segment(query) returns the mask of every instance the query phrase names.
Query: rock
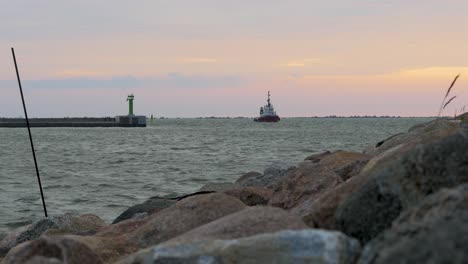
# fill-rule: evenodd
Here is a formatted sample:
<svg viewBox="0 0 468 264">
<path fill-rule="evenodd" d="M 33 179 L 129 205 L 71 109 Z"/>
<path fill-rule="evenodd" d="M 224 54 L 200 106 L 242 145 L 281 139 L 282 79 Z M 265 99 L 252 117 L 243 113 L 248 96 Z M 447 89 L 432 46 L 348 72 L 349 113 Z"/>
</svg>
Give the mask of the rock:
<svg viewBox="0 0 468 264">
<path fill-rule="evenodd" d="M 360 259 L 359 263 L 363 264 L 374 263 L 468 263 L 468 183 L 453 189 L 443 189 L 436 193 L 429 196 L 416 206 L 404 211 L 393 223 L 392 228 L 386 231 L 367 244 Z"/>
<path fill-rule="evenodd" d="M 468 136 L 463 132 L 458 132 L 429 144 L 422 145 L 408 152 L 399 159 L 387 163 L 383 166 L 376 167 L 366 183 L 339 206 L 336 212 L 336 222 L 338 229 L 349 235 L 357 238 L 363 242 L 367 242 L 385 229 L 390 227 L 391 223 L 400 213 L 402 209 L 406 209 L 417 204 L 427 196 L 445 187 L 452 187 L 468 181 L 468 151 Z"/>
<path fill-rule="evenodd" d="M 348 199 L 348 197 L 359 189 L 369 180 L 371 173 L 374 169 L 379 169 L 387 163 L 392 161 L 398 158 L 409 150 L 408 146 L 402 144 L 379 154 L 373 157 L 365 163 L 366 165 L 360 170 L 359 174 L 356 175 L 342 183 L 318 196 L 308 199 L 291 209 L 290 212 L 297 214 L 303 217 L 303 220 L 308 226 L 313 227 L 327 229 L 337 229 L 335 222 L 335 212 L 339 205 Z M 360 162 L 359 158 L 357 161 Z"/>
<path fill-rule="evenodd" d="M 358 257 L 360 250 L 359 242 L 338 232 L 331 232 L 320 230 L 304 230 L 292 231 L 288 230 L 274 233 L 262 234 L 238 239 L 228 240 L 214 240 L 202 241 L 191 243 L 182 243 L 175 245 L 168 246 L 162 245 L 153 248 L 148 254 L 146 263 L 211 263 L 215 264 L 232 263 L 315 263 L 352 264 Z"/>
<path fill-rule="evenodd" d="M 177 201 L 173 199 L 164 198 L 160 197 L 152 197 L 143 203 L 135 205 L 130 207 L 118 216 L 112 223 L 113 224 L 120 223 L 118 222 L 136 217 L 146 216 L 159 211 L 172 205 L 176 203 Z"/>
<path fill-rule="evenodd" d="M 282 161 L 276 161 L 269 165 L 264 171 L 263 175 L 254 176 L 253 172 L 250 176 L 245 175 L 236 181 L 236 183 L 242 186 L 247 187 L 249 186 L 270 188 L 274 189 L 279 182 L 284 178 L 289 171 L 295 168 L 292 164 Z"/>
<path fill-rule="evenodd" d="M 260 206 L 256 206 L 254 207 L 248 207 L 238 212 L 223 217 L 192 230 L 168 241 L 167 244 L 183 242 L 188 242 L 211 239 L 231 239 L 255 235 L 257 234 L 274 232 L 282 230 L 295 230 L 308 228 L 298 216 L 287 212 L 279 208 Z"/>
<path fill-rule="evenodd" d="M 383 152 L 398 145 L 403 144 L 410 144 L 411 146 L 415 146 L 422 143 L 427 143 L 436 140 L 454 133 L 460 130 L 460 126 L 447 120 L 442 119 L 438 119 L 425 123 L 416 125 L 409 129 L 407 133 L 403 133 L 392 136 L 387 139 L 376 144 L 377 146 L 366 149 L 365 153 L 369 155 L 374 156 Z"/>
<path fill-rule="evenodd" d="M 468 122 L 468 112 L 466 112 L 457 116 L 457 119 L 463 121 L 461 122 L 466 122 L 464 123 Z"/>
<path fill-rule="evenodd" d="M 275 177 L 280 177 L 293 167 L 294 167 L 291 163 L 283 161 L 275 161 L 265 168 L 264 172 L 264 176 Z"/>
<path fill-rule="evenodd" d="M 109 237 L 113 237 L 125 234 L 127 234 L 134 231 L 150 220 L 150 217 L 147 217 L 143 218 L 134 218 L 121 221 L 116 224 L 108 225 L 101 228 L 97 230 L 97 233 L 93 236 Z"/>
<path fill-rule="evenodd" d="M 241 201 L 245 204 L 249 206 L 262 205 L 266 205 L 270 199 L 273 193 L 274 192 L 270 189 L 259 187 L 240 187 L 242 188 L 237 188 L 228 190 L 224 192 L 226 194 L 235 197 Z"/>
<path fill-rule="evenodd" d="M 240 185 L 233 183 L 225 182 L 222 182 L 218 183 L 208 183 L 201 187 L 199 191 L 205 191 L 220 192 L 224 192 L 228 190 L 240 187 Z"/>
<path fill-rule="evenodd" d="M 317 163 L 333 171 L 339 175 L 342 179 L 344 181 L 358 174 L 360 171 L 366 164 L 370 158 L 370 156 L 362 153 L 352 152 L 339 150 L 332 153 L 326 154 L 322 153 L 320 159 L 316 158 L 313 160 Z"/>
<path fill-rule="evenodd" d="M 369 174 L 367 173 L 361 173 L 325 192 L 317 197 L 311 197 L 290 210 L 290 212 L 301 216 L 304 222 L 310 227 L 326 229 L 336 229 L 335 220 L 335 211 L 342 202 L 346 201 L 349 196 L 364 185 L 364 183 L 368 180 Z"/>
<path fill-rule="evenodd" d="M 70 214 L 64 214 L 66 215 L 53 216 L 39 220 L 30 225 L 23 227 L 21 227 L 14 231 L 0 242 L 0 254 L 4 255 L 12 248 L 21 243 L 35 239 L 46 233 L 61 233 L 83 235 L 88 235 L 96 233 L 97 230 L 105 225 L 104 221 L 95 215 L 87 214 L 78 216 Z"/>
<path fill-rule="evenodd" d="M 322 193 L 334 187 L 342 182 L 342 179 L 334 172 L 321 165 L 309 161 L 305 161 L 299 164 L 298 168 L 290 171 L 282 182 L 278 184 L 278 186 L 275 190 L 269 202 L 269 205 L 279 207 L 286 209 L 289 209 L 299 204 L 307 199 L 312 199 L 317 197 Z"/>
<path fill-rule="evenodd" d="M 35 240 L 27 242 L 18 246 L 11 250 L 3 260 L 2 264 L 31 263 L 61 263 L 78 264 L 85 263 L 94 264 L 103 263 L 101 259 L 90 249 L 85 245 L 75 240 L 61 236 L 47 237 L 49 236 L 43 236 Z"/>
<path fill-rule="evenodd" d="M 330 151 L 326 151 L 321 153 L 311 155 L 305 158 L 304 160 L 309 160 L 314 163 L 317 163 L 325 157 L 331 154 L 331 152 Z"/>
<path fill-rule="evenodd" d="M 128 235 L 131 242 L 141 247 L 146 247 L 157 244 L 179 235 L 197 227 L 215 220 L 222 217 L 244 209 L 245 205 L 237 199 L 228 195 L 220 193 L 214 193 L 210 194 L 198 195 L 186 198 L 178 202 L 174 205 L 168 208 L 164 209 L 153 215 L 149 221 L 133 232 Z"/>
<path fill-rule="evenodd" d="M 247 181 L 251 178 L 256 178 L 262 176 L 262 173 L 257 172 L 253 171 L 252 171 L 245 174 L 239 178 L 234 182 L 237 184 L 241 184 L 246 181 Z"/>
<path fill-rule="evenodd" d="M 96 253 L 101 260 L 105 263 L 113 263 L 118 260 L 127 256 L 139 250 L 140 247 L 128 240 L 128 234 L 120 234 L 122 235 L 108 236 L 101 236 L 97 235 L 91 236 L 81 236 L 67 235 L 68 238 L 78 241 L 89 247 L 92 251 Z M 132 220 L 125 220 L 128 221 L 134 221 Z M 124 223 L 124 221 L 120 223 Z"/>
<path fill-rule="evenodd" d="M 202 195 L 212 193 L 214 193 L 214 191 L 198 191 L 198 192 L 187 194 L 171 198 L 168 198 L 176 201 L 179 201 L 189 197 L 192 197 L 198 195 Z"/>
</svg>

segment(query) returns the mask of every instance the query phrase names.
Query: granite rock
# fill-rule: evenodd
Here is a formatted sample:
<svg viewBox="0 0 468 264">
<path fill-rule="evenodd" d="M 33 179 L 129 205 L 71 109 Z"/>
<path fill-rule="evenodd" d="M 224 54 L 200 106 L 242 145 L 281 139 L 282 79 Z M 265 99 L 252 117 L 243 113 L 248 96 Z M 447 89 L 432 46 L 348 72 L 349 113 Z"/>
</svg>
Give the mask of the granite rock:
<svg viewBox="0 0 468 264">
<path fill-rule="evenodd" d="M 443 189 L 436 193 L 427 197 L 419 204 L 404 211 L 393 223 L 391 228 L 378 236 L 367 244 L 361 257 L 359 262 L 360 264 L 383 263 L 468 263 L 468 183 L 452 189 Z"/>
<path fill-rule="evenodd" d="M 403 209 L 407 209 L 417 204 L 427 196 L 442 188 L 453 187 L 468 181 L 468 136 L 461 131 L 431 143 L 418 146 L 407 153 L 400 158 L 374 169 L 368 181 L 339 206 L 336 212 L 336 223 L 339 230 L 364 242 L 368 241 L 390 226 Z"/>
<path fill-rule="evenodd" d="M 279 183 L 272 196 L 269 202 L 269 205 L 279 207 L 286 209 L 290 209 L 308 199 L 313 199 L 317 197 L 322 193 L 342 183 L 342 179 L 336 173 L 321 165 L 310 161 L 304 161 L 295 169 L 290 171 L 282 182 Z"/>
<path fill-rule="evenodd" d="M 213 240 L 201 241 L 190 243 L 182 243 L 175 245 L 167 246 L 163 245 L 155 247 L 150 251 L 145 263 L 178 263 L 182 264 L 187 263 L 217 263 L 221 264 L 234 263 L 319 263 L 353 264 L 356 259 L 360 251 L 359 242 L 338 232 L 331 232 L 320 230 L 299 230 L 293 231 L 287 230 L 274 233 L 267 233 L 238 239 L 226 240 Z"/>
<path fill-rule="evenodd" d="M 49 236 L 42 236 L 42 237 L 22 244 L 12 249 L 3 260 L 2 264 L 31 263 L 59 263 L 80 264 L 82 263 L 97 264 L 103 263 L 99 256 L 84 244 L 69 238 L 61 236 L 47 237 Z"/>
</svg>

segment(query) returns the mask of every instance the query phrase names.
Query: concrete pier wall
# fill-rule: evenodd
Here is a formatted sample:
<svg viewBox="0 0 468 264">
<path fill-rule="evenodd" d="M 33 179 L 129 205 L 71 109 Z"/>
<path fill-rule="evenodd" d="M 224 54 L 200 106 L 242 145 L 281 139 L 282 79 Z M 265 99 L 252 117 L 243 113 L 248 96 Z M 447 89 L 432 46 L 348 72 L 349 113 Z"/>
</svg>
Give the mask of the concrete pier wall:
<svg viewBox="0 0 468 264">
<path fill-rule="evenodd" d="M 119 122 L 119 120 L 115 118 L 110 117 L 92 118 L 85 117 L 81 118 L 74 117 L 70 118 L 33 118 L 29 119 L 30 125 L 32 127 L 146 127 L 146 117 L 139 116 L 137 121 L 131 122 L 133 118 L 129 117 L 130 122 Z M 26 120 L 23 118 L 0 118 L 0 127 L 26 127 Z M 142 121 L 144 118 L 144 122 Z"/>
</svg>

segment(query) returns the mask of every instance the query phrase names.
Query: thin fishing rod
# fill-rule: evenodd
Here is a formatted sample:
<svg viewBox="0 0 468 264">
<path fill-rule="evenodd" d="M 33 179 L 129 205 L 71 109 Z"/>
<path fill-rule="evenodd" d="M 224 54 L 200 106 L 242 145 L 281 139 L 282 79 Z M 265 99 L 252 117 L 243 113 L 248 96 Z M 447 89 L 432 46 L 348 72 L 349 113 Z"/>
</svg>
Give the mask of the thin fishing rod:
<svg viewBox="0 0 468 264">
<path fill-rule="evenodd" d="M 42 187 L 39 172 L 34 146 L 31 132 L 30 125 L 27 113 L 25 101 L 23 94 L 21 82 L 19 73 L 16 59 L 15 54 L 13 46 L 11 49 L 14 62 L 16 71 L 17 78 L 19 86 L 19 88 L 22 100 L 25 117 L 28 130 L 31 147 L 35 166 L 40 192 L 45 216 L 46 217 L 48 216 L 45 201 Z"/>
</svg>

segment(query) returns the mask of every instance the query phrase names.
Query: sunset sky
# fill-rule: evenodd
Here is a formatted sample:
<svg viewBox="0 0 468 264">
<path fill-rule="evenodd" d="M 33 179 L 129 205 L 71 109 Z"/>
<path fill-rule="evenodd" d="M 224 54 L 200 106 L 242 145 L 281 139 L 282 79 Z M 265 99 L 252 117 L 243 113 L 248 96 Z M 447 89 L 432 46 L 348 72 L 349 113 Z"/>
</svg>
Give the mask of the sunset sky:
<svg viewBox="0 0 468 264">
<path fill-rule="evenodd" d="M 450 115 L 468 103 L 468 0 L 428 0 L 424 1 L 396 0 L 315 1 L 311 0 L 250 0 L 246 1 L 206 0 L 149 0 L 145 1 L 95 0 L 66 1 L 60 0 L 34 1 L 2 1 L 0 12 L 0 117 L 18 117 L 23 115 L 10 48 L 15 47 L 30 117 L 92 116 L 112 116 L 127 113 L 126 95 L 135 93 L 135 111 L 140 114 L 170 117 L 226 116 L 257 116 L 259 107 L 265 103 L 267 91 L 271 90 L 273 103 L 280 116 L 371 115 L 435 116 L 446 90 L 456 74 L 462 74 L 452 93 L 458 96 L 444 113 Z"/>
</svg>

